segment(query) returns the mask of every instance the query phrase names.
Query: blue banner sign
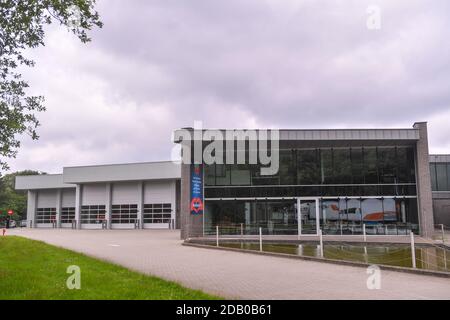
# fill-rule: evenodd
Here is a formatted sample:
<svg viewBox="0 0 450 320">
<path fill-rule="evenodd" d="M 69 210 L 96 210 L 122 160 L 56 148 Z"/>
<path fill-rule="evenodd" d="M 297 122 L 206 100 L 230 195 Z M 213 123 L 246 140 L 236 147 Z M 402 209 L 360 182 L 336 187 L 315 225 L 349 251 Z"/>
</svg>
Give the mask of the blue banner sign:
<svg viewBox="0 0 450 320">
<path fill-rule="evenodd" d="M 204 207 L 203 190 L 203 165 L 199 164 L 192 164 L 191 167 L 191 193 L 190 191 L 191 197 L 190 206 L 191 214 L 195 215 L 199 215 L 203 214 Z"/>
</svg>

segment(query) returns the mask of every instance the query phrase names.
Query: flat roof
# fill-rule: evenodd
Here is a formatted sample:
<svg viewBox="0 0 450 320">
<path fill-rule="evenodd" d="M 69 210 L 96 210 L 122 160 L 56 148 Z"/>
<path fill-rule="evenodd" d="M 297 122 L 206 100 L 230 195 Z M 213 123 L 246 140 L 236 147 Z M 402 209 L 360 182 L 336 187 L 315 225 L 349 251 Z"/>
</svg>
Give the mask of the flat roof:
<svg viewBox="0 0 450 320">
<path fill-rule="evenodd" d="M 429 158 L 430 160 L 428 161 L 435 163 L 442 163 L 442 162 L 446 163 L 450 163 L 450 154 L 430 154 Z"/>
<path fill-rule="evenodd" d="M 411 128 L 404 128 L 400 129 L 228 129 L 229 130 L 241 131 L 246 132 L 255 130 L 257 140 L 260 136 L 261 132 L 270 132 L 276 130 L 279 132 L 279 139 L 285 141 L 314 141 L 318 140 L 325 141 L 341 141 L 346 140 L 350 141 L 365 140 L 375 141 L 376 140 L 410 140 L 415 141 L 420 139 L 419 129 Z M 191 128 L 187 128 L 183 129 L 178 129 L 174 131 L 174 142 L 179 143 L 184 139 L 192 140 L 192 134 L 195 130 Z M 215 132 L 213 131 L 224 133 L 227 129 L 202 129 L 202 132 L 208 131 Z M 190 133 L 190 137 L 184 137 L 182 133 Z"/>
<path fill-rule="evenodd" d="M 41 175 L 16 176 L 15 183 L 15 190 L 24 190 L 45 189 L 50 189 L 71 188 L 75 188 L 75 185 L 64 183 L 62 174 L 45 174 Z"/>
<path fill-rule="evenodd" d="M 170 161 L 162 161 L 160 162 L 131 163 L 119 164 L 95 165 L 71 167 L 64 167 L 63 172 L 63 179 L 64 183 L 88 183 L 99 182 L 130 181 L 151 180 L 174 179 L 181 179 L 181 165 Z"/>
</svg>

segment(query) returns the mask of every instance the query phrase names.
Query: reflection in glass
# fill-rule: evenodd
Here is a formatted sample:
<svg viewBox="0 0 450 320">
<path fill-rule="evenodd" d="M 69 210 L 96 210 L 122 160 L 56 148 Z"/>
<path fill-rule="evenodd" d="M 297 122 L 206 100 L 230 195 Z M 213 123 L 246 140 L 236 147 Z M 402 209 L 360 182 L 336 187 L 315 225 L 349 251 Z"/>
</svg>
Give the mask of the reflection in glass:
<svg viewBox="0 0 450 320">
<path fill-rule="evenodd" d="M 445 163 L 436 163 L 437 184 L 437 190 L 442 191 L 448 190 L 447 179 L 447 164 Z"/>
<path fill-rule="evenodd" d="M 236 164 L 230 166 L 231 172 L 231 185 L 250 185 L 251 183 L 251 170 L 250 165 L 242 164 Z"/>
<path fill-rule="evenodd" d="M 301 210 L 302 228 L 301 233 L 304 234 L 315 234 L 317 233 L 316 224 L 316 201 L 314 200 L 301 200 Z"/>
<path fill-rule="evenodd" d="M 364 171 L 365 183 L 368 184 L 377 184 L 378 182 L 378 175 L 377 156 L 377 152 L 376 148 L 364 148 L 363 153 L 364 151 Z"/>
<path fill-rule="evenodd" d="M 205 184 L 207 186 L 214 186 L 215 184 L 215 180 L 216 176 L 215 169 L 216 165 L 214 164 L 210 165 L 206 165 L 204 166 Z"/>
<path fill-rule="evenodd" d="M 334 171 L 333 174 L 335 183 L 343 184 L 347 184 L 352 183 L 352 166 L 350 153 L 350 149 L 346 148 L 340 149 L 333 149 L 333 167 Z"/>
<path fill-rule="evenodd" d="M 296 185 L 296 175 L 295 154 L 295 150 L 280 150 L 279 157 L 279 166 L 280 184 L 285 185 Z"/>
<path fill-rule="evenodd" d="M 216 165 L 216 185 L 230 185 L 231 182 L 230 167 L 229 165 L 217 164 Z"/>
<path fill-rule="evenodd" d="M 321 182 L 319 152 L 317 149 L 302 149 L 297 151 L 297 174 L 298 180 L 297 184 L 302 185 L 307 185 L 320 184 Z"/>
<path fill-rule="evenodd" d="M 334 183 L 333 170 L 333 154 L 332 149 L 321 149 L 320 151 L 321 165 L 321 183 L 324 184 L 330 184 Z"/>
<path fill-rule="evenodd" d="M 396 155 L 396 148 L 392 147 L 378 147 L 378 154 L 379 176 L 379 183 L 393 183 L 397 182 L 396 179 L 397 160 Z"/>
<path fill-rule="evenodd" d="M 352 147 L 350 156 L 351 158 L 352 181 L 353 184 L 360 184 L 364 183 L 363 159 L 363 152 L 362 148 L 353 148 Z"/>
</svg>

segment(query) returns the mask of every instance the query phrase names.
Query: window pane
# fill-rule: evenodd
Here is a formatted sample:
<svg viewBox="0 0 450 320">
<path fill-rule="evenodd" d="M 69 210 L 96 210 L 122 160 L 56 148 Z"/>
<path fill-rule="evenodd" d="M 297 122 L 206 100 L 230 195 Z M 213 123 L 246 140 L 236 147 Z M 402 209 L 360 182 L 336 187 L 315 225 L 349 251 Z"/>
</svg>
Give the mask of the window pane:
<svg viewBox="0 0 450 320">
<path fill-rule="evenodd" d="M 280 184 L 285 185 L 292 185 L 296 183 L 296 175 L 295 156 L 295 152 L 292 150 L 280 150 L 279 157 L 279 166 Z"/>
<path fill-rule="evenodd" d="M 238 164 L 234 165 L 230 165 L 231 171 L 231 184 L 234 185 L 250 185 L 251 181 L 251 174 L 250 165 L 241 164 Z"/>
<path fill-rule="evenodd" d="M 383 222 L 383 215 L 382 200 L 380 199 L 364 199 L 361 204 L 363 220 L 366 223 L 372 223 Z"/>
<path fill-rule="evenodd" d="M 384 218 L 384 222 L 395 222 L 399 220 L 397 215 L 396 206 L 395 200 L 392 198 L 384 198 L 383 201 Z"/>
<path fill-rule="evenodd" d="M 436 164 L 434 163 L 430 163 L 430 169 L 431 183 L 432 189 L 433 191 L 437 191 L 437 186 L 436 169 Z"/>
<path fill-rule="evenodd" d="M 352 182 L 352 170 L 350 158 L 350 149 L 333 149 L 333 159 L 334 179 L 335 183 L 342 184 L 348 184 Z"/>
<path fill-rule="evenodd" d="M 399 183 L 415 183 L 415 173 L 414 154 L 414 150 L 411 148 L 401 147 L 397 147 L 397 178 Z"/>
<path fill-rule="evenodd" d="M 450 163 L 447 163 L 447 187 L 446 191 L 450 191 Z"/>
<path fill-rule="evenodd" d="M 352 183 L 356 184 L 360 184 L 364 183 L 363 161 L 363 156 L 362 149 L 357 148 L 356 150 L 352 148 L 351 151 L 351 157 L 352 179 Z"/>
<path fill-rule="evenodd" d="M 339 200 L 322 200 L 321 202 L 320 221 L 325 233 L 328 234 L 334 234 L 338 232 L 338 230 L 340 234 L 339 225 L 340 221 L 340 217 Z"/>
<path fill-rule="evenodd" d="M 319 152 L 315 149 L 307 150 L 309 149 L 303 149 L 301 150 L 297 150 L 297 174 L 298 184 L 302 185 L 321 184 L 320 174 L 319 157 L 318 158 Z"/>
<path fill-rule="evenodd" d="M 445 163 L 436 163 L 437 183 L 437 190 L 439 191 L 443 191 L 448 190 L 447 181 L 447 164 Z"/>
<path fill-rule="evenodd" d="M 364 169 L 365 183 L 368 184 L 374 184 L 378 183 L 377 157 L 377 152 L 376 148 L 365 148 L 364 151 Z"/>
<path fill-rule="evenodd" d="M 204 166 L 205 170 L 204 172 L 205 176 L 205 185 L 208 186 L 208 185 L 213 186 L 215 185 L 215 164 L 211 164 L 213 165 L 206 165 Z"/>
<path fill-rule="evenodd" d="M 396 152 L 395 148 L 391 147 L 382 147 L 378 149 L 378 154 L 379 176 L 379 183 L 396 183 L 396 167 L 397 165 Z"/>
<path fill-rule="evenodd" d="M 230 180 L 230 169 L 228 165 L 218 164 L 216 164 L 216 185 L 230 185 L 231 181 Z"/>
<path fill-rule="evenodd" d="M 333 153 L 331 149 L 321 149 L 320 151 L 321 165 L 321 180 L 322 184 L 330 184 L 334 183 L 333 170 Z"/>
</svg>

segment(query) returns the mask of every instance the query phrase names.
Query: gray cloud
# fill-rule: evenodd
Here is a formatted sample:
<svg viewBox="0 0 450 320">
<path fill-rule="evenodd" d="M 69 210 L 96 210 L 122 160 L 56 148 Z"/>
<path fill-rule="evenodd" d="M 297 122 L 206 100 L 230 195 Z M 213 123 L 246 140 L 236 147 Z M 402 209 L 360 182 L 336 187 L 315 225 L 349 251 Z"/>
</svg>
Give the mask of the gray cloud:
<svg viewBox="0 0 450 320">
<path fill-rule="evenodd" d="M 33 51 L 38 67 L 26 71 L 34 90 L 46 95 L 48 111 L 41 116 L 41 138 L 37 143 L 24 139 L 19 157 L 11 163 L 13 169 L 33 168 L 58 172 L 63 165 L 144 161 L 170 158 L 170 134 L 174 128 L 194 125 L 193 120 L 202 120 L 207 127 L 277 127 L 285 128 L 410 127 L 414 121 L 429 121 L 431 152 L 449 152 L 450 84 L 450 3 L 446 1 L 376 1 L 382 11 L 381 30 L 373 31 L 366 28 L 367 8 L 373 1 L 330 1 L 270 0 L 225 1 L 195 0 L 187 2 L 173 1 L 136 1 L 104 0 L 98 5 L 106 26 L 92 33 L 93 42 L 86 46 L 79 43 L 65 31 L 54 27 L 49 29 L 46 47 Z"/>
</svg>

